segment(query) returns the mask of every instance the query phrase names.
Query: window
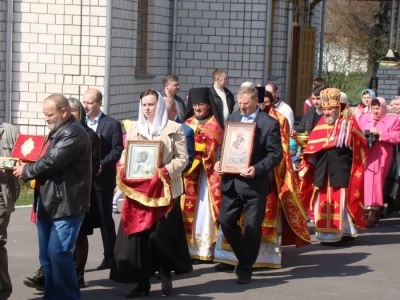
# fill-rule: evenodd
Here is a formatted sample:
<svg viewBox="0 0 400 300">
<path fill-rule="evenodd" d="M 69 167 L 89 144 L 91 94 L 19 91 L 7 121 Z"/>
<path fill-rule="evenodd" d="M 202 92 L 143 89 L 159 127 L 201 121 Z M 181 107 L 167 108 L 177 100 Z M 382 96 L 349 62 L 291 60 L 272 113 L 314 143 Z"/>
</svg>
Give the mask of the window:
<svg viewBox="0 0 400 300">
<path fill-rule="evenodd" d="M 138 8 L 137 31 L 137 38 L 136 47 L 137 51 L 136 60 L 136 73 L 147 73 L 147 56 L 148 34 L 148 0 L 138 0 Z"/>
</svg>

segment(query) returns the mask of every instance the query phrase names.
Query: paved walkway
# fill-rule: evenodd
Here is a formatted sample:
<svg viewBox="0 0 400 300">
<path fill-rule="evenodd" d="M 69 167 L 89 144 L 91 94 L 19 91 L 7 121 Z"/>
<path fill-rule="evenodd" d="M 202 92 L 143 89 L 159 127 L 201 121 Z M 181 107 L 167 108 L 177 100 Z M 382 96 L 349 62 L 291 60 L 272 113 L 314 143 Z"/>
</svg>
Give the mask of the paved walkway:
<svg viewBox="0 0 400 300">
<path fill-rule="evenodd" d="M 213 264 L 196 265 L 193 272 L 183 276 L 175 277 L 172 299 L 233 299 L 304 300 L 335 300 L 339 299 L 354 300 L 400 299 L 400 232 L 400 215 L 394 217 L 381 221 L 378 227 L 362 233 L 350 247 L 334 248 L 319 245 L 313 237 L 313 245 L 299 249 L 285 247 L 283 257 L 284 268 L 279 270 L 265 269 L 256 271 L 250 284 L 243 286 L 235 284 L 235 276 L 231 273 L 214 273 Z M 18 208 L 12 216 L 9 228 L 9 240 L 8 245 L 10 272 L 15 290 L 10 299 L 42 299 L 42 294 L 24 286 L 22 282 L 25 276 L 34 274 L 38 267 L 38 252 L 36 226 L 29 221 L 30 208 Z M 82 299 L 123 299 L 125 294 L 131 290 L 133 286 L 118 284 L 108 280 L 108 270 L 100 271 L 94 270 L 102 258 L 102 246 L 100 233 L 97 229 L 95 234 L 90 237 L 90 253 L 85 277 L 89 287 L 82 289 Z M 145 299 L 161 299 L 160 283 L 155 280 L 150 295 Z M 115 216 L 116 222 L 119 223 L 119 217 Z"/>
</svg>

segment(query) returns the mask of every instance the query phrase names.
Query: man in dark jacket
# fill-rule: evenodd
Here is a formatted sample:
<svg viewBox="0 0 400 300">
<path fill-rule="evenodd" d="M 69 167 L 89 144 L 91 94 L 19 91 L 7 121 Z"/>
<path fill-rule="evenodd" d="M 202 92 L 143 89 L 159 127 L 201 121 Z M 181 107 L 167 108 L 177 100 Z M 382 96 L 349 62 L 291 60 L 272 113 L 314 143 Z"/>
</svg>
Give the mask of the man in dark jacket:
<svg viewBox="0 0 400 300">
<path fill-rule="evenodd" d="M 213 81 L 213 85 L 210 89 L 213 97 L 218 107 L 221 116 L 225 123 L 228 117 L 233 111 L 235 103 L 234 97 L 230 90 L 225 87 L 228 85 L 228 79 L 227 72 L 222 69 L 216 69 L 212 74 Z"/>
<path fill-rule="evenodd" d="M 249 284 L 252 274 L 252 267 L 257 258 L 260 246 L 262 230 L 262 224 L 266 207 L 266 198 L 270 191 L 269 182 L 269 173 L 281 162 L 283 155 L 279 124 L 275 119 L 258 108 L 258 94 L 256 88 L 244 86 L 240 88 L 237 93 L 239 110 L 228 117 L 227 121 L 233 122 L 256 123 L 256 130 L 253 139 L 252 153 L 245 154 L 251 157 L 250 167 L 239 174 L 222 174 L 219 160 L 215 165 L 214 170 L 222 175 L 221 182 L 222 202 L 218 220 L 224 235 L 230 245 L 238 260 L 236 271 L 238 284 Z M 238 223 L 243 211 L 245 223 L 245 231 L 244 236 Z"/>
<path fill-rule="evenodd" d="M 291 135 L 295 135 L 297 132 L 302 133 L 306 133 L 304 132 L 310 133 L 312 130 L 317 124 L 323 115 L 323 110 L 321 104 L 322 103 L 320 95 L 321 91 L 325 89 L 325 86 L 321 85 L 317 85 L 319 86 L 314 87 L 312 94 L 312 107 L 309 108 L 302 118 L 301 122 L 300 123 L 297 127 L 297 131 L 293 130 Z"/>
<path fill-rule="evenodd" d="M 101 110 L 103 95 L 99 90 L 92 88 L 86 91 L 83 96 L 83 104 L 86 114 L 86 124 L 100 136 L 100 170 L 94 178 L 94 190 L 96 199 L 99 207 L 102 224 L 100 228 L 103 243 L 104 257 L 97 269 L 100 270 L 110 268 L 112 259 L 114 255 L 114 247 L 116 238 L 115 225 L 112 215 L 113 211 L 113 196 L 116 185 L 116 164 L 119 160 L 123 149 L 122 138 L 122 128 L 120 122 L 102 112 Z"/>
<path fill-rule="evenodd" d="M 45 99 L 43 106 L 43 110 L 48 127 L 50 131 L 44 155 L 35 162 L 30 164 L 23 164 L 14 168 L 14 176 L 21 178 L 25 181 L 35 179 L 35 206 L 36 210 L 39 246 L 39 258 L 45 274 L 45 290 L 44 299 L 80 299 L 80 293 L 77 280 L 72 251 L 74 247 L 84 215 L 89 209 L 92 165 L 91 154 L 91 146 L 88 134 L 81 124 L 71 114 L 71 110 L 68 100 L 61 94 L 54 94 Z"/>
<path fill-rule="evenodd" d="M 233 112 L 235 104 L 234 97 L 230 90 L 226 88 L 228 83 L 228 79 L 226 71 L 222 69 L 215 69 L 212 74 L 213 84 L 210 89 L 211 95 L 214 101 L 213 105 L 216 104 L 216 109 L 213 110 L 213 115 L 216 119 L 223 130 L 226 121 L 229 115 Z M 193 104 L 189 98 L 186 106 L 185 119 L 194 116 Z"/>
</svg>

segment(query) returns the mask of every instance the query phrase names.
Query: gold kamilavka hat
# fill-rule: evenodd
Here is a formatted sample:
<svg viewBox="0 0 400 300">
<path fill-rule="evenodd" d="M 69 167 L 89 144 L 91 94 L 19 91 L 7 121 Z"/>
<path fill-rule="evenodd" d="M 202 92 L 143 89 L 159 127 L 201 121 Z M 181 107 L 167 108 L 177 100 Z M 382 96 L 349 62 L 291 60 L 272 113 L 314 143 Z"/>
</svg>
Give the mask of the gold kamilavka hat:
<svg viewBox="0 0 400 300">
<path fill-rule="evenodd" d="M 324 108 L 340 107 L 340 101 L 341 97 L 340 90 L 336 88 L 328 88 L 323 90 L 322 90 L 320 94 L 322 102 L 321 106 Z"/>
</svg>

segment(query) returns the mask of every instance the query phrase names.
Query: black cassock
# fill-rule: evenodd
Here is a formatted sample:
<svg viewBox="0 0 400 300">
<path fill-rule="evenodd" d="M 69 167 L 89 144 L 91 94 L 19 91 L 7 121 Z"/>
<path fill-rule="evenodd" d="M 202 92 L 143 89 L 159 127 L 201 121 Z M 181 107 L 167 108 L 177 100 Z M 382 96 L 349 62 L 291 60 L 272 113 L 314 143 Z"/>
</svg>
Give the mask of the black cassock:
<svg viewBox="0 0 400 300">
<path fill-rule="evenodd" d="M 314 179 L 313 184 L 318 187 L 322 187 L 328 177 L 329 179 L 329 186 L 334 187 L 343 188 L 347 188 L 349 184 L 351 169 L 352 165 L 353 153 L 351 149 L 346 147 L 341 148 L 337 147 L 335 148 L 330 148 L 324 151 L 319 151 L 316 155 L 316 159 Z"/>
</svg>

